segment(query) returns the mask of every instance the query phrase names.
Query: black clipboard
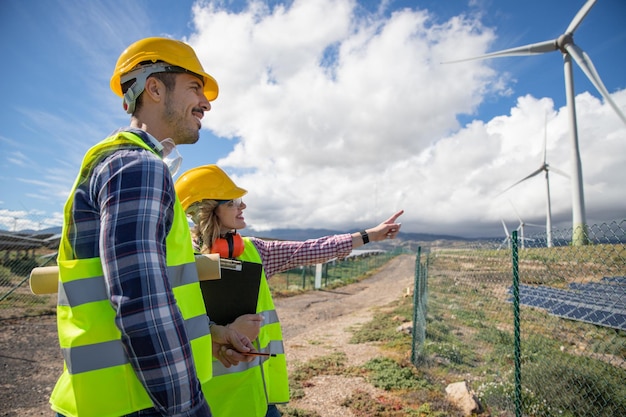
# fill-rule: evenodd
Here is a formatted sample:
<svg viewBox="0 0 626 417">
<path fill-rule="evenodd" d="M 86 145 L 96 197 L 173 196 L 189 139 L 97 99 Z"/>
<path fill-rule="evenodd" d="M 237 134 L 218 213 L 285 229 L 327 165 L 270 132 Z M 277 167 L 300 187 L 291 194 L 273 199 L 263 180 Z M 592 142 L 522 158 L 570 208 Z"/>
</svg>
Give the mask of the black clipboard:
<svg viewBox="0 0 626 417">
<path fill-rule="evenodd" d="M 255 314 L 256 310 L 262 272 L 262 264 L 223 258 L 220 261 L 221 279 L 199 281 L 207 313 L 210 319 L 221 326 L 231 323 L 238 317 L 244 314 Z"/>
</svg>

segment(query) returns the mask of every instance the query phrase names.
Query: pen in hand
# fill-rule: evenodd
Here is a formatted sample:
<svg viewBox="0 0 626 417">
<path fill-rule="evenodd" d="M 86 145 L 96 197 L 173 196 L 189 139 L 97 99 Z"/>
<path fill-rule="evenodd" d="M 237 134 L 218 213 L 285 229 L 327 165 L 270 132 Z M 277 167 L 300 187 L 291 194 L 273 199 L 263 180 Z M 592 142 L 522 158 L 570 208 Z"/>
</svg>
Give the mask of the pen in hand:
<svg viewBox="0 0 626 417">
<path fill-rule="evenodd" d="M 241 354 L 248 356 L 261 356 L 272 357 L 276 357 L 276 354 L 265 353 L 261 352 L 246 352 Z"/>
</svg>

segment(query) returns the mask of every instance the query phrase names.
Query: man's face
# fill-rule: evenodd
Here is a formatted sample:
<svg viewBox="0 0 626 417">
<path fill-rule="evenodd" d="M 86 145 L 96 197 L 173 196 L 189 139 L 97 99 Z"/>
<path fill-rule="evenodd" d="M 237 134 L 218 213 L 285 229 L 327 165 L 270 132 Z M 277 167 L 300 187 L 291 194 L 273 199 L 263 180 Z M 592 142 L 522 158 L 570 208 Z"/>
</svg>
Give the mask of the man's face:
<svg viewBox="0 0 626 417">
<path fill-rule="evenodd" d="M 209 111 L 211 107 L 210 103 L 206 98 L 203 91 L 203 83 L 199 78 L 193 75 L 185 73 L 181 73 L 176 75 L 176 81 L 174 89 L 168 93 L 165 99 L 165 105 L 163 118 L 170 128 L 170 136 L 176 144 L 194 144 L 199 138 L 199 131 L 201 127 L 201 121 L 205 111 Z"/>
</svg>

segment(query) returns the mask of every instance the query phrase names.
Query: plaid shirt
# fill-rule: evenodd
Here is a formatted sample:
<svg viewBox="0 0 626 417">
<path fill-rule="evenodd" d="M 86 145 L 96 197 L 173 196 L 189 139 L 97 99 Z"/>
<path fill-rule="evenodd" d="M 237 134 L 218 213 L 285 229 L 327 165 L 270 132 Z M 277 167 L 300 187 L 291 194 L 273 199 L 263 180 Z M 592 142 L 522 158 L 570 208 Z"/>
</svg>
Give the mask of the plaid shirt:
<svg viewBox="0 0 626 417">
<path fill-rule="evenodd" d="M 334 258 L 343 258 L 349 255 L 352 250 L 352 238 L 351 234 L 341 234 L 303 241 L 268 241 L 255 238 L 250 238 L 258 251 L 262 260 L 263 268 L 268 279 L 275 274 L 303 265 L 311 265 L 325 262 Z"/>
<path fill-rule="evenodd" d="M 166 237 L 172 225 L 175 199 L 174 183 L 167 167 L 159 157 L 144 149 L 129 145 L 107 155 L 95 165 L 90 175 L 76 190 L 69 233 L 70 241 L 76 257 L 81 259 L 100 257 L 111 304 L 116 312 L 115 320 L 131 365 L 153 401 L 154 408 L 133 414 L 137 416 L 157 416 L 206 417 L 211 415 L 195 371 L 195 367 L 182 316 L 175 302 L 166 271 Z M 145 142 L 154 148 L 146 133 L 132 129 L 125 129 L 138 134 Z"/>
</svg>

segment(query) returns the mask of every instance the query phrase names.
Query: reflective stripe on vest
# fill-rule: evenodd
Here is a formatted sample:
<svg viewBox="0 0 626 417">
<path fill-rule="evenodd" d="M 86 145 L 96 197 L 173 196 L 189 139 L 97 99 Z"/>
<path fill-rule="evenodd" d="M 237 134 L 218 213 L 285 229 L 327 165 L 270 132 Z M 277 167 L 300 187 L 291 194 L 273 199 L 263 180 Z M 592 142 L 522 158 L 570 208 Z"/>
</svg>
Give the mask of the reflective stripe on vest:
<svg viewBox="0 0 626 417">
<path fill-rule="evenodd" d="M 66 282 L 59 281 L 58 300 L 58 305 L 73 307 L 92 302 L 103 301 L 108 299 L 104 278 L 103 275 Z M 194 263 L 167 267 L 167 272 L 172 288 L 174 288 L 193 283 L 197 281 L 197 270 Z"/>
<path fill-rule="evenodd" d="M 71 374 L 77 374 L 85 372 L 101 370 L 101 369 L 129 364 L 128 357 L 120 340 L 112 340 L 105 342 L 61 349 L 67 370 Z M 185 328 L 190 340 L 198 339 L 206 334 L 206 320 L 200 316 L 185 320 Z"/>
<path fill-rule="evenodd" d="M 108 298 L 100 258 L 76 259 L 68 237 L 68 230 L 72 215 L 72 208 L 75 191 L 82 182 L 88 180 L 91 169 L 103 153 L 110 152 L 121 146 L 134 145 L 155 153 L 140 139 L 130 132 L 122 132 L 100 142 L 88 151 L 64 209 L 65 220 L 59 249 L 58 262 L 60 274 L 57 314 L 60 346 L 65 360 L 63 373 L 56 385 L 50 399 L 52 409 L 68 417 L 118 416 L 153 407 L 152 401 L 130 365 L 121 340 L 121 335 L 114 322 L 115 312 Z M 176 197 L 172 227 L 166 239 L 168 279 L 185 323 L 185 328 L 191 345 L 197 376 L 202 384 L 211 379 L 211 335 L 199 285 L 187 219 Z"/>
</svg>

